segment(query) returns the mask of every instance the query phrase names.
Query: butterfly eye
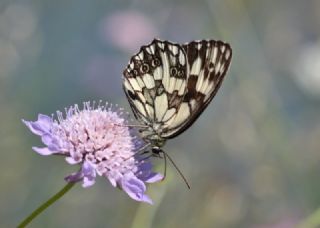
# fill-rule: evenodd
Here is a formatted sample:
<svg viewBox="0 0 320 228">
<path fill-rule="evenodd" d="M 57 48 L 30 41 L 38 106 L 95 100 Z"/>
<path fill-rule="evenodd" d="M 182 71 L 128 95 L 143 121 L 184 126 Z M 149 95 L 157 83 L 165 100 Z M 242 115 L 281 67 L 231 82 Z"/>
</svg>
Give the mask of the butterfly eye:
<svg viewBox="0 0 320 228">
<path fill-rule="evenodd" d="M 145 63 L 141 65 L 140 69 L 141 73 L 145 73 L 149 71 L 149 65 Z"/>
<path fill-rule="evenodd" d="M 152 66 L 156 67 L 154 66 L 160 66 L 161 64 L 160 60 L 157 58 L 155 58 L 152 62 Z"/>
<path fill-rule="evenodd" d="M 170 70 L 171 77 L 172 76 L 176 76 L 178 72 L 176 68 L 174 67 L 173 66 Z"/>
</svg>

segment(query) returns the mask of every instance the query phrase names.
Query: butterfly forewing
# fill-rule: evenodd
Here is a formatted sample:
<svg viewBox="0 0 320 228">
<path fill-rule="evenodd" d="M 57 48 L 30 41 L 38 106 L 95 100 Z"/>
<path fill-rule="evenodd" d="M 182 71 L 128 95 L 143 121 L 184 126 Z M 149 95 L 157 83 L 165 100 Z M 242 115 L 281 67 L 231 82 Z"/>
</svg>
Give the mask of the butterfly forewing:
<svg viewBox="0 0 320 228">
<path fill-rule="evenodd" d="M 208 40 L 195 41 L 182 45 L 176 44 L 166 41 L 162 41 L 155 39 L 151 44 L 142 47 L 138 54 L 133 56 L 124 72 L 124 78 L 123 87 L 133 111 L 137 119 L 154 128 L 157 128 L 157 132 L 163 139 L 172 138 L 180 134 L 190 126 L 200 115 L 214 97 L 224 78 L 232 57 L 232 51 L 229 45 L 220 41 Z"/>
<path fill-rule="evenodd" d="M 170 125 L 169 122 L 173 120 L 186 92 L 187 66 L 187 61 L 184 50 L 180 45 L 171 43 L 166 41 L 155 40 L 151 44 L 142 47 L 140 51 L 132 57 L 127 67 L 124 71 L 124 78 L 123 87 L 135 115 L 138 120 L 141 120 L 149 126 L 158 123 L 164 129 Z"/>
</svg>

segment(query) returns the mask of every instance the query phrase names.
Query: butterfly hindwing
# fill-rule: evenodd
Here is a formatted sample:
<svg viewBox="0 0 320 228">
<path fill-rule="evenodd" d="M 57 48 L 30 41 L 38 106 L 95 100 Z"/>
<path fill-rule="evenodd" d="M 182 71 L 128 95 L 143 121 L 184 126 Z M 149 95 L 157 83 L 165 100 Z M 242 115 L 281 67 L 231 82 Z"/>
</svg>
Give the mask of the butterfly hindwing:
<svg viewBox="0 0 320 228">
<path fill-rule="evenodd" d="M 137 119 L 142 121 L 148 125 L 159 123 L 164 130 L 174 118 L 186 92 L 187 68 L 187 61 L 185 53 L 183 49 L 180 45 L 155 39 L 151 44 L 142 47 L 140 51 L 132 57 L 127 67 L 124 71 L 124 78 L 123 87 L 133 111 Z"/>
<path fill-rule="evenodd" d="M 187 91 L 180 106 L 180 110 L 178 111 L 176 119 L 172 123 L 170 131 L 166 132 L 165 137 L 172 138 L 180 134 L 190 126 L 193 124 L 193 123 L 207 106 L 213 98 L 220 87 L 231 61 L 232 51 L 229 45 L 220 41 L 208 40 L 202 40 L 200 41 L 193 41 L 182 46 L 186 53 L 188 64 L 187 63 L 188 68 Z"/>
</svg>

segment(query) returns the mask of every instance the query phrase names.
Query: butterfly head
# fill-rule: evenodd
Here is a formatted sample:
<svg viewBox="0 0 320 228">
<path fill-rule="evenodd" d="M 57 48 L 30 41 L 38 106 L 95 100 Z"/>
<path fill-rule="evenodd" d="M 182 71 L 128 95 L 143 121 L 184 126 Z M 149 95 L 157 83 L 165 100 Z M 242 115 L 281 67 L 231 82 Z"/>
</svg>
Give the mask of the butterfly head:
<svg viewBox="0 0 320 228">
<path fill-rule="evenodd" d="M 153 146 L 151 149 L 152 154 L 159 157 L 162 155 L 160 154 L 164 152 L 163 151 L 160 147 L 156 146 Z"/>
</svg>

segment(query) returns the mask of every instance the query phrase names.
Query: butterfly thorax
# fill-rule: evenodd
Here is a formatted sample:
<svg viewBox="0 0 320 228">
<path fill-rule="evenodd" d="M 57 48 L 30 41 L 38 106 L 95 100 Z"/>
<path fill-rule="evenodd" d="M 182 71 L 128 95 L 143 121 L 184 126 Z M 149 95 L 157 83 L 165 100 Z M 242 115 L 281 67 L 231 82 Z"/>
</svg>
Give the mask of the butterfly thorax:
<svg viewBox="0 0 320 228">
<path fill-rule="evenodd" d="M 153 123 L 152 125 L 145 129 L 140 130 L 141 136 L 143 138 L 153 146 L 161 147 L 164 146 L 166 139 L 162 137 L 161 138 L 162 127 L 161 129 L 161 124 Z"/>
</svg>

